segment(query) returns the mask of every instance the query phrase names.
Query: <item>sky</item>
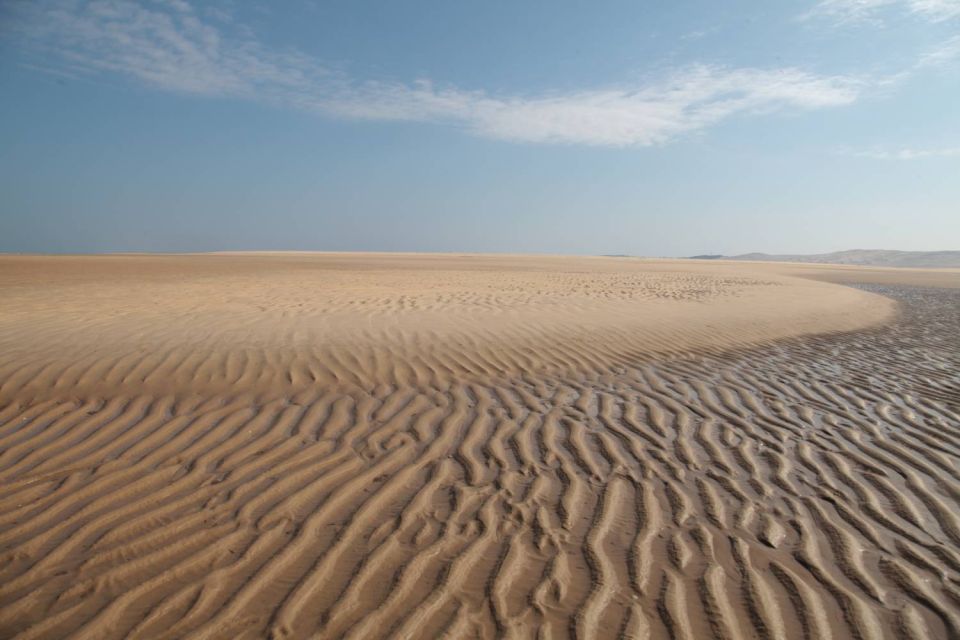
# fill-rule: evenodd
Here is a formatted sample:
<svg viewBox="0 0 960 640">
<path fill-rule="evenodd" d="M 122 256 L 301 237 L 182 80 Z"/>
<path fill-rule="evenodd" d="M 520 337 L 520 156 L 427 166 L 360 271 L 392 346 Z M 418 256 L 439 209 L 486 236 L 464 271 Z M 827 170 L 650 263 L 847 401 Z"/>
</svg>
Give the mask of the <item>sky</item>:
<svg viewBox="0 0 960 640">
<path fill-rule="evenodd" d="M 922 250 L 960 249 L 960 0 L 826 0 L 643 2 L 638 0 L 330 1 L 151 0 L 3 0 L 0 4 L 0 251 L 54 253 L 146 251 L 307 250 L 502 252 L 674 256 L 752 252 L 813 253 L 855 248 Z"/>
</svg>

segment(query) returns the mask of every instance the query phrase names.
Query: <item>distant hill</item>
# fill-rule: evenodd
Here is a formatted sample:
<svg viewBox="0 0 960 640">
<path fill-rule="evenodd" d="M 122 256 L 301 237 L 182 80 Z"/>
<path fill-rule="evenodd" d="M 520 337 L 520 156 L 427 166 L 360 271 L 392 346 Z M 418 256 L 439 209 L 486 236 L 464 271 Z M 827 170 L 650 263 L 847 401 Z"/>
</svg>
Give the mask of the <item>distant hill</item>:
<svg viewBox="0 0 960 640">
<path fill-rule="evenodd" d="M 960 251 L 907 251 L 885 250 L 861 250 L 857 249 L 821 254 L 796 255 L 782 254 L 751 253 L 734 256 L 702 255 L 691 257 L 697 259 L 714 259 L 793 262 L 895 267 L 932 268 L 960 268 Z"/>
</svg>

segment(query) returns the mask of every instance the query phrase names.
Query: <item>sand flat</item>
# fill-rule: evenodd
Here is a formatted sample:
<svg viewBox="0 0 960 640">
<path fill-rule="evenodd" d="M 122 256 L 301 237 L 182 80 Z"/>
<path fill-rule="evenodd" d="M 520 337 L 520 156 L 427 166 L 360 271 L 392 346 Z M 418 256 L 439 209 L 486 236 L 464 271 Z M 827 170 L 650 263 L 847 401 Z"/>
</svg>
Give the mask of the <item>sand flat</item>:
<svg viewBox="0 0 960 640">
<path fill-rule="evenodd" d="M 689 349 L 744 347 L 788 336 L 857 329 L 883 322 L 895 309 L 891 301 L 869 293 L 789 276 L 763 267 L 678 261 L 559 257 L 354 254 L 226 254 L 187 256 L 26 257 L 0 258 L 0 283 L 6 303 L 0 317 L 0 346 L 9 357 L 0 367 L 0 395 L 18 393 L 22 383 L 34 389 L 100 387 L 111 393 L 126 385 L 135 393 L 156 383 L 187 391 L 221 382 L 231 393 L 246 385 L 260 392 L 268 382 L 281 386 L 348 380 L 369 384 L 445 378 L 589 369 L 600 372 L 622 357 L 681 352 Z M 203 357 L 197 372 L 185 361 Z M 256 361 L 239 364 L 240 356 Z M 257 378 L 247 376 L 255 365 Z"/>
<path fill-rule="evenodd" d="M 606 258 L 359 254 L 225 254 L 186 256 L 0 256 L 0 637 L 338 638 L 342 637 L 945 638 L 960 635 L 960 379 L 960 272 Z"/>
</svg>

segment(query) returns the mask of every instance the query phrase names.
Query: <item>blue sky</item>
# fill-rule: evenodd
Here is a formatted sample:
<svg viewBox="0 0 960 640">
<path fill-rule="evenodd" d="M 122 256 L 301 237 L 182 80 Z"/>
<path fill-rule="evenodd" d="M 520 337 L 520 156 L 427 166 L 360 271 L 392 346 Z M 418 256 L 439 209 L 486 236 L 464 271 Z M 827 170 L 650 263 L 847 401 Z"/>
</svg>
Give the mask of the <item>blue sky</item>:
<svg viewBox="0 0 960 640">
<path fill-rule="evenodd" d="M 0 251 L 65 252 L 271 249 L 611 253 L 663 256 L 756 251 L 803 253 L 855 248 L 960 249 L 960 0 L 793 0 L 778 2 L 380 2 L 98 1 L 3 2 L 0 11 Z"/>
</svg>

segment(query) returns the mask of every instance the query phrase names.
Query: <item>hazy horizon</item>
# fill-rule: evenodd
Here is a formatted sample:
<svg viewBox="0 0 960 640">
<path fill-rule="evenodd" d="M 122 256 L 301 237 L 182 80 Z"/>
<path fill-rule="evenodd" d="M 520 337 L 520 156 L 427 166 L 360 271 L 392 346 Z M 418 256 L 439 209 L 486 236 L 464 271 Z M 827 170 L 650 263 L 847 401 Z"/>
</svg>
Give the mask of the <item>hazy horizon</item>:
<svg viewBox="0 0 960 640">
<path fill-rule="evenodd" d="M 621 1 L 573 7 L 540 2 L 462 6 L 436 2 L 382 6 L 371 2 L 331 3 L 188 2 L 181 0 L 71 2 L 6 2 L 0 10 L 0 136 L 0 253 L 180 252 L 256 250 L 463 252 L 667 256 L 824 253 L 860 247 L 942 251 L 960 245 L 960 35 L 960 3 L 955 0 L 824 0 L 655 6 Z"/>
<path fill-rule="evenodd" d="M 761 251 L 751 251 L 738 254 L 726 254 L 708 253 L 689 255 L 668 255 L 613 253 L 554 253 L 547 251 L 513 252 L 505 251 L 430 251 L 403 250 L 389 251 L 364 250 L 288 249 L 268 249 L 243 248 L 235 249 L 184 250 L 180 251 L 172 250 L 163 251 L 109 250 L 84 252 L 80 251 L 16 251 L 0 250 L 0 255 L 73 256 L 152 255 L 165 255 L 268 254 L 296 253 L 337 254 L 414 254 L 499 256 L 522 255 L 550 257 L 556 256 L 620 258 L 663 259 L 669 260 L 710 258 L 723 259 L 742 258 L 753 255 L 766 255 L 772 257 L 813 257 L 832 254 L 861 251 L 886 253 L 886 252 L 922 255 L 943 253 L 960 254 L 960 249 L 941 249 L 917 251 L 907 251 L 896 249 L 854 249 L 815 253 L 810 252 L 786 254 Z"/>
</svg>

